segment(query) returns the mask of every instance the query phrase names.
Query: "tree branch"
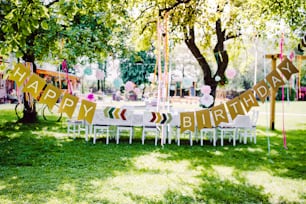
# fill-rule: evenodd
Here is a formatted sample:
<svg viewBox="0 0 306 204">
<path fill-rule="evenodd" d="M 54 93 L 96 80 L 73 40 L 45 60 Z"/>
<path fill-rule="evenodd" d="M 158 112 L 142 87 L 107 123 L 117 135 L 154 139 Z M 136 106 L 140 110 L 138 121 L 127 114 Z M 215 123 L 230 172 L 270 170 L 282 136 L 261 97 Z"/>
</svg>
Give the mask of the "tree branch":
<svg viewBox="0 0 306 204">
<path fill-rule="evenodd" d="M 163 11 L 164 12 L 166 13 L 170 11 L 175 8 L 181 4 L 185 4 L 190 2 L 192 0 L 177 0 L 176 3 L 169 7 L 163 8 L 164 9 L 159 9 L 159 16 L 162 16 Z"/>
<path fill-rule="evenodd" d="M 48 3 L 50 4 L 45 5 L 47 9 L 48 8 L 49 8 L 54 4 L 58 2 L 59 2 L 59 0 L 55 0 L 50 2 Z"/>
</svg>

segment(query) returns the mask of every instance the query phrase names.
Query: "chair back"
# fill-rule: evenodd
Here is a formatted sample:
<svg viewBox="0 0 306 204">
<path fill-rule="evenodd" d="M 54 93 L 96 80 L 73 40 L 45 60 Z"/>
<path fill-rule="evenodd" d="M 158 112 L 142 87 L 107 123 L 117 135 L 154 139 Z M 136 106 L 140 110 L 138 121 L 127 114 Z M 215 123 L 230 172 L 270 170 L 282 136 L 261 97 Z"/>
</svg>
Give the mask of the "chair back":
<svg viewBox="0 0 306 204">
<path fill-rule="evenodd" d="M 239 115 L 234 119 L 233 123 L 234 121 L 234 127 L 239 128 L 247 128 L 252 127 L 252 125 L 250 117 L 247 115 Z"/>
</svg>

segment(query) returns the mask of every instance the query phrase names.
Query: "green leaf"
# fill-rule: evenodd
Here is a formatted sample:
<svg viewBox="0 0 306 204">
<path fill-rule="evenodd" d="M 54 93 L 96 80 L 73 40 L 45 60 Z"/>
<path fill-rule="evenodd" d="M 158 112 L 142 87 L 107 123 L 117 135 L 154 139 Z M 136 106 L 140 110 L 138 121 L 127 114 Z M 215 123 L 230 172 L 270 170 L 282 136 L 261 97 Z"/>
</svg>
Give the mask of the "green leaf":
<svg viewBox="0 0 306 204">
<path fill-rule="evenodd" d="M 41 26 L 44 30 L 48 30 L 49 27 L 47 22 L 45 20 L 41 22 Z"/>
</svg>

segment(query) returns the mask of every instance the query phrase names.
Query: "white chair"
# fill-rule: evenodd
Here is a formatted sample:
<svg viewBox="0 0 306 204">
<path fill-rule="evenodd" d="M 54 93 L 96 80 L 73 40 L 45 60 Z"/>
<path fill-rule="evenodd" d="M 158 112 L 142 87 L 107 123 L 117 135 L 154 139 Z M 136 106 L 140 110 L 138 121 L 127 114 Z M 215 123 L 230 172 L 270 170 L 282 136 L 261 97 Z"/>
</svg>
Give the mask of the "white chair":
<svg viewBox="0 0 306 204">
<path fill-rule="evenodd" d="M 142 143 L 143 145 L 146 137 L 146 133 L 150 132 L 155 134 L 155 147 L 157 144 L 160 132 L 160 128 L 155 122 L 151 122 L 152 116 L 152 112 L 149 111 L 145 111 L 143 115 L 142 132 Z"/>
<path fill-rule="evenodd" d="M 234 123 L 234 125 L 236 129 L 236 136 L 238 133 L 239 140 L 241 143 L 242 137 L 245 145 L 247 143 L 247 139 L 248 137 L 252 138 L 252 131 L 253 129 L 251 120 L 249 116 L 247 115 L 239 115 L 235 118 Z"/>
<path fill-rule="evenodd" d="M 203 146 L 203 140 L 205 136 L 209 136 L 208 137 L 211 143 L 212 140 L 213 142 L 213 146 L 216 146 L 217 134 L 217 130 L 214 123 L 213 119 L 214 118 L 210 117 L 211 121 L 210 119 L 212 127 L 210 128 L 203 128 L 199 130 L 200 132 L 200 145 Z M 209 115 L 211 116 L 211 114 Z"/>
<path fill-rule="evenodd" d="M 80 135 L 81 129 L 81 127 L 83 123 L 83 122 L 84 121 L 75 119 L 71 118 L 73 119 L 68 119 L 67 122 L 67 133 L 69 137 L 71 131 L 72 135 L 73 133 L 73 137 L 75 140 L 76 131 L 78 134 L 79 135 Z"/>
<path fill-rule="evenodd" d="M 76 133 L 77 131 L 77 135 L 80 136 L 82 130 L 83 131 L 85 132 L 85 141 L 88 141 L 89 134 L 90 136 L 92 132 L 92 126 L 89 124 L 84 120 L 78 120 L 74 118 L 67 120 L 67 133 L 69 137 L 71 131 L 72 134 L 73 132 L 73 136 L 74 140 L 76 137 Z"/>
<path fill-rule="evenodd" d="M 119 141 L 121 132 L 128 132 L 129 134 L 129 144 L 132 144 L 133 133 L 134 129 L 133 122 L 133 110 L 129 109 L 126 109 L 125 114 L 125 116 L 126 120 L 120 119 L 113 119 L 114 123 L 115 124 L 117 128 L 116 135 L 116 144 L 119 144 Z M 124 109 L 123 107 L 122 109 Z"/>
<path fill-rule="evenodd" d="M 110 127 L 112 124 L 111 119 L 105 116 L 103 111 L 104 111 L 105 108 L 101 109 L 96 110 L 93 121 L 92 125 L 93 127 L 93 144 L 96 144 L 96 140 L 97 136 L 101 135 L 104 133 L 106 133 L 106 144 L 109 144 L 109 137 Z"/>
<path fill-rule="evenodd" d="M 252 127 L 251 132 L 252 135 L 251 140 L 251 142 L 253 137 L 254 140 L 255 145 L 256 143 L 256 129 L 259 116 L 259 110 L 257 109 L 253 109 L 252 114 L 250 115 Z"/>
<path fill-rule="evenodd" d="M 220 132 L 220 136 L 221 146 L 225 145 L 224 144 L 224 139 L 227 135 L 227 133 L 229 133 L 228 138 L 230 143 L 233 138 L 233 146 L 237 145 L 236 144 L 237 134 L 237 130 L 233 121 L 231 121 L 227 123 L 223 122 L 220 123 L 217 128 Z M 217 138 L 216 139 L 217 141 Z"/>
</svg>

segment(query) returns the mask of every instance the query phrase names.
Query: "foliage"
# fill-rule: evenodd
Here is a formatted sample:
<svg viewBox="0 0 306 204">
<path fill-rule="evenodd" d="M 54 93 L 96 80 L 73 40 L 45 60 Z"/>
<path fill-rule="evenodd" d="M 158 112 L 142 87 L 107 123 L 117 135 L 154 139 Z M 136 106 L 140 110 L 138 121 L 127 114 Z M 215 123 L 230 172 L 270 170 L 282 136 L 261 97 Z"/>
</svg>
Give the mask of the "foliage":
<svg viewBox="0 0 306 204">
<path fill-rule="evenodd" d="M 124 38 L 127 29 L 124 25 L 125 13 L 124 6 L 120 4 L 120 1 L 104 1 L 94 2 L 86 0 L 80 1 L 66 1 L 62 0 L 46 1 L 24 1 L 1 1 L 0 26 L 0 46 L 1 44 L 0 53 L 4 53 L 16 52 L 16 56 L 25 58 L 25 55 L 31 56 L 33 63 L 34 59 L 39 60 L 47 59 L 52 60 L 59 58 L 56 64 L 58 64 L 65 58 L 71 62 L 75 62 L 77 57 L 86 56 L 91 59 L 98 60 L 107 56 L 111 53 L 116 53 L 118 48 L 122 49 L 122 43 L 119 39 Z"/>
<path fill-rule="evenodd" d="M 223 85 L 227 83 L 225 73 L 230 59 L 229 52 L 233 50 L 237 50 L 241 45 L 241 40 L 233 40 L 243 36 L 250 39 L 271 37 L 264 34 L 269 30 L 273 35 L 278 34 L 278 38 L 274 39 L 273 43 L 277 43 L 281 33 L 286 29 L 285 36 L 292 37 L 294 32 L 302 26 L 305 18 L 305 5 L 300 1 L 282 0 L 284 1 L 258 1 L 250 0 L 245 1 L 235 0 L 231 1 L 221 0 L 212 1 L 196 0 L 149 1 L 151 2 L 141 1 L 133 1 L 132 6 L 136 5 L 139 10 L 134 16 L 139 26 L 134 29 L 136 34 L 134 39 L 138 47 L 148 47 L 152 42 L 157 44 L 157 38 L 156 33 L 158 16 L 161 23 L 168 24 L 170 37 L 170 41 L 174 43 L 181 42 L 185 42 L 202 69 L 203 75 L 204 83 L 212 87 L 212 95 L 214 95 L 217 85 Z M 210 59 L 215 59 L 216 65 L 209 63 Z M 164 22 L 167 15 L 169 22 Z M 293 12 L 293 17 L 288 15 Z M 221 78 L 220 82 L 215 79 Z M 286 9 L 287 7 L 289 11 L 282 11 Z M 277 7 L 280 3 L 282 7 Z M 234 43 L 234 46 L 228 46 Z M 289 25 L 285 24 L 289 22 Z"/>
<path fill-rule="evenodd" d="M 120 65 L 120 71 L 123 82 L 131 81 L 135 83 L 137 85 L 145 84 L 149 83 L 148 77 L 150 73 L 154 73 L 155 66 L 156 62 L 155 57 L 149 52 L 141 51 L 134 54 L 130 55 L 130 58 L 123 61 Z"/>
<path fill-rule="evenodd" d="M 284 100 L 288 100 L 288 96 L 289 96 L 289 100 L 292 101 L 294 101 L 296 98 L 296 92 L 294 88 L 290 87 L 286 86 L 288 87 L 284 87 L 284 96 L 283 93 L 283 89 L 282 87 L 278 89 L 277 95 L 276 96 L 276 100 L 283 100 L 283 96 L 284 98 Z M 289 94 L 288 92 L 289 90 Z"/>
</svg>

